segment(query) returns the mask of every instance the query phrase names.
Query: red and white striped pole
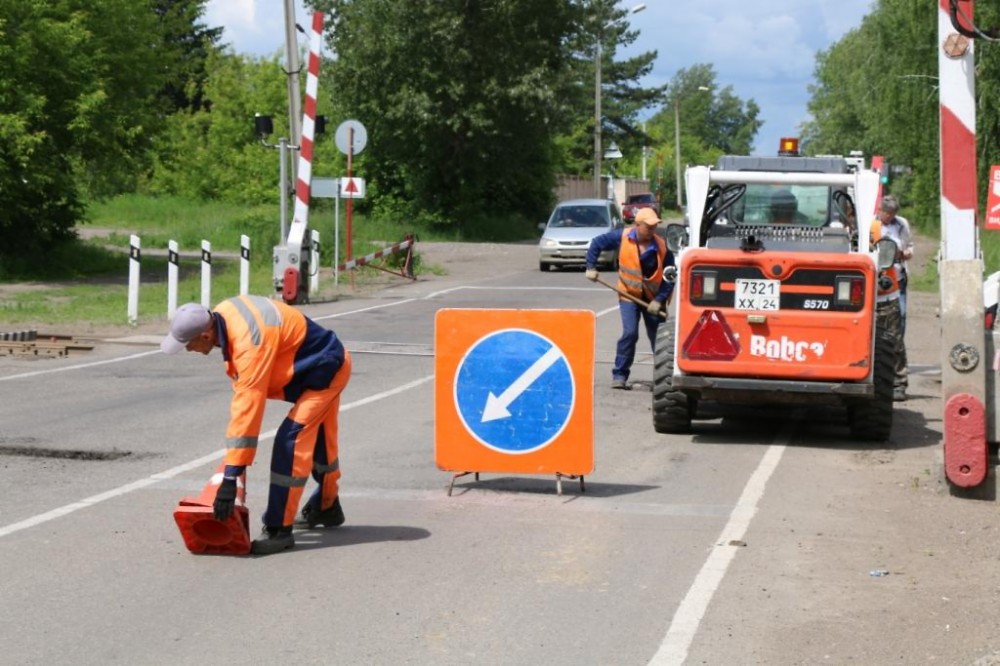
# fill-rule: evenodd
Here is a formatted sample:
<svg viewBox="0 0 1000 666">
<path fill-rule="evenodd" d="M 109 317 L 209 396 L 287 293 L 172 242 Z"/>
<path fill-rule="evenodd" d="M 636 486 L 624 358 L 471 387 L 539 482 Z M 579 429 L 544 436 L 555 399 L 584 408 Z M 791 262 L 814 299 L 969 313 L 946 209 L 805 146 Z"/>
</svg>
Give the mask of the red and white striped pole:
<svg viewBox="0 0 1000 666">
<path fill-rule="evenodd" d="M 297 303 L 300 286 L 304 284 L 301 271 L 302 259 L 309 256 L 310 246 L 307 236 L 311 181 L 311 167 L 313 156 L 319 66 L 324 14 L 316 11 L 313 16 L 307 74 L 305 99 L 295 192 L 296 196 L 287 244 L 288 252 L 288 266 L 285 271 L 282 291 L 283 301 L 290 303 Z"/>
<path fill-rule="evenodd" d="M 978 257 L 977 218 L 976 127 L 974 53 L 973 41 L 957 32 L 952 24 L 949 12 L 950 0 L 939 0 L 939 36 L 941 40 L 939 55 L 940 103 L 940 175 L 943 257 L 947 259 L 974 259 Z M 959 0 L 958 4 L 961 13 L 967 20 L 965 27 L 971 28 L 974 0 Z"/>
<path fill-rule="evenodd" d="M 938 27 L 939 42 L 941 231 L 942 237 L 940 272 L 942 337 L 942 375 L 944 470 L 947 480 L 956 486 L 968 488 L 980 485 L 987 478 L 988 448 L 986 438 L 985 371 L 991 360 L 986 358 L 982 289 L 983 268 L 978 249 L 976 147 L 975 66 L 972 40 L 959 32 L 952 22 L 949 0 L 939 0 Z M 957 0 L 961 28 L 971 30 L 974 4 L 972 0 Z"/>
</svg>

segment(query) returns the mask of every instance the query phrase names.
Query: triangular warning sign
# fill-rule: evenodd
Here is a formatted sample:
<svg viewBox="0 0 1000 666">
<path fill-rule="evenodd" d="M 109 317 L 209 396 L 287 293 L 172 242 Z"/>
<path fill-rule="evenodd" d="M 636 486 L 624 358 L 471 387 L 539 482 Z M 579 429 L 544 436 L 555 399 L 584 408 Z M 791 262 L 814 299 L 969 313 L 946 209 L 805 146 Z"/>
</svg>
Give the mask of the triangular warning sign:
<svg viewBox="0 0 1000 666">
<path fill-rule="evenodd" d="M 347 184 L 344 190 L 345 193 L 358 193 L 358 188 L 356 184 L 355 179 L 351 178 L 347 178 Z"/>
</svg>

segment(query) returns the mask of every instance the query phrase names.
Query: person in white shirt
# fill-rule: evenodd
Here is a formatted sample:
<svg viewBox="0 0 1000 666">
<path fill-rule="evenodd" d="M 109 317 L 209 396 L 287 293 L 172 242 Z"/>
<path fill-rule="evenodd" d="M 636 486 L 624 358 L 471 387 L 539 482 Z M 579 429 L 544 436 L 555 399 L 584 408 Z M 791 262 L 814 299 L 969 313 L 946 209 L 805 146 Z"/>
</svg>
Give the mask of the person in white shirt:
<svg viewBox="0 0 1000 666">
<path fill-rule="evenodd" d="M 914 245 L 908 219 L 898 215 L 899 205 L 898 199 L 890 194 L 882 198 L 878 215 L 881 226 L 881 234 L 892 239 L 898 246 L 897 260 L 894 266 L 899 288 L 899 305 L 900 315 L 899 338 L 897 346 L 895 400 L 906 400 L 907 370 L 908 363 L 905 344 L 907 289 L 908 278 L 907 261 L 912 258 Z"/>
</svg>

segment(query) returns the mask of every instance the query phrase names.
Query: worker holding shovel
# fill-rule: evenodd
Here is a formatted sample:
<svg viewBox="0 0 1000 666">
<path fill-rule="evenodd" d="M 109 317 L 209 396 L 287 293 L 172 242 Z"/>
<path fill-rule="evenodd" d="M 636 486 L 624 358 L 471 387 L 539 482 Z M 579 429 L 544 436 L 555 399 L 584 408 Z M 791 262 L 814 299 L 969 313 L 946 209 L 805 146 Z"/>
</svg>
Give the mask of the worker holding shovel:
<svg viewBox="0 0 1000 666">
<path fill-rule="evenodd" d="M 613 230 L 592 239 L 586 257 L 586 278 L 612 288 L 619 293 L 619 307 L 622 323 L 622 333 L 617 343 L 615 363 L 612 372 L 612 389 L 629 390 L 628 381 L 639 335 L 639 320 L 643 321 L 651 345 L 654 349 L 658 324 L 666 317 L 665 307 L 672 293 L 674 282 L 663 278 L 665 266 L 674 266 L 674 256 L 667 248 L 665 240 L 655 233 L 660 219 L 652 208 L 642 208 L 635 216 L 634 225 L 621 230 Z M 596 266 L 601 252 L 618 249 L 618 286 L 614 287 L 600 279 Z"/>
</svg>

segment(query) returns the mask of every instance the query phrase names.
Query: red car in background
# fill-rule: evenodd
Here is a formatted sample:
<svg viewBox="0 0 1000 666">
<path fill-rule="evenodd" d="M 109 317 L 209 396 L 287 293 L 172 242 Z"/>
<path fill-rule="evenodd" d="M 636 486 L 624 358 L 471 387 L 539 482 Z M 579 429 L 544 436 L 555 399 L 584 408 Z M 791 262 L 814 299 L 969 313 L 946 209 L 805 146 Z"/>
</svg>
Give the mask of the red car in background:
<svg viewBox="0 0 1000 666">
<path fill-rule="evenodd" d="M 645 208 L 652 208 L 660 217 L 660 206 L 654 194 L 650 193 L 641 193 L 628 196 L 622 208 L 622 214 L 626 223 L 632 223 L 638 210 Z"/>
</svg>

